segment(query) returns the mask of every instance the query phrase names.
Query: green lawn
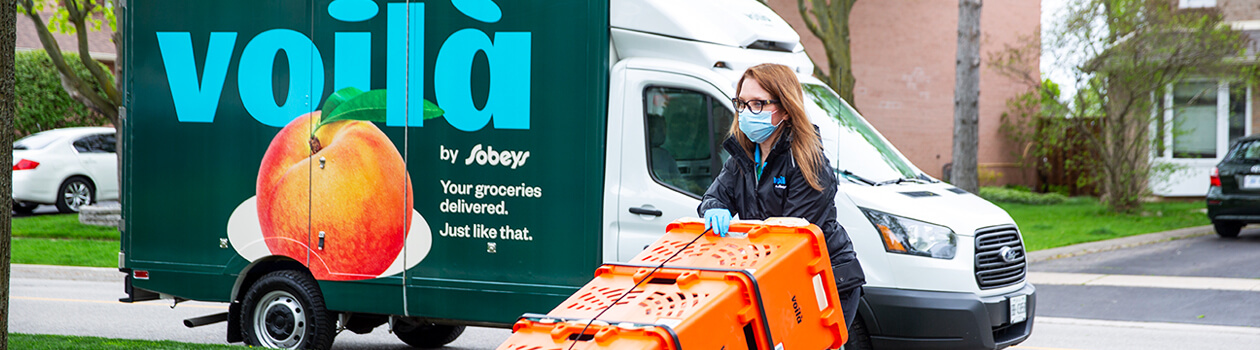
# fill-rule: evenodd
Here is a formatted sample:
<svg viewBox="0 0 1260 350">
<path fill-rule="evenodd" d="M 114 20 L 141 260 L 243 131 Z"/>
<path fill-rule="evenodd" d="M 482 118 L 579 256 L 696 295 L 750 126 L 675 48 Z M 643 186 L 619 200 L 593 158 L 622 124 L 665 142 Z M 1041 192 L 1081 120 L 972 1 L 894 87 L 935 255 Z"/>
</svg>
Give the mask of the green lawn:
<svg viewBox="0 0 1260 350">
<path fill-rule="evenodd" d="M 1146 203 L 1141 213 L 1132 215 L 1119 215 L 1108 212 L 1105 207 L 1093 198 L 1075 197 L 1061 204 L 1042 205 L 995 203 L 1007 211 L 1017 223 L 1023 235 L 1027 250 L 1033 251 L 1075 244 L 1211 224 L 1204 211 L 1204 201 L 1173 201 Z"/>
<path fill-rule="evenodd" d="M 115 240 L 119 239 L 119 232 L 115 227 L 83 225 L 79 223 L 77 214 L 58 214 L 56 215 L 43 215 L 24 217 L 13 217 L 12 222 L 12 232 L 15 237 L 38 238 L 71 238 L 82 239 Z"/>
<path fill-rule="evenodd" d="M 79 224 L 77 214 L 59 214 L 57 215 L 42 215 L 26 217 L 13 217 L 12 222 L 12 264 L 33 264 L 98 267 L 118 267 L 119 235 L 117 228 Z"/>
<path fill-rule="evenodd" d="M 65 239 L 29 238 L 14 238 L 12 241 L 11 262 L 15 264 L 31 264 L 96 267 L 117 267 L 120 244 L 117 239 L 111 240 Z"/>
<path fill-rule="evenodd" d="M 124 349 L 155 349 L 178 350 L 241 349 L 245 347 L 237 346 L 202 344 L 184 343 L 169 341 L 155 341 L 116 339 L 95 337 L 87 337 L 9 333 L 10 349 L 52 350 L 73 349 L 97 349 L 101 350 Z"/>
</svg>

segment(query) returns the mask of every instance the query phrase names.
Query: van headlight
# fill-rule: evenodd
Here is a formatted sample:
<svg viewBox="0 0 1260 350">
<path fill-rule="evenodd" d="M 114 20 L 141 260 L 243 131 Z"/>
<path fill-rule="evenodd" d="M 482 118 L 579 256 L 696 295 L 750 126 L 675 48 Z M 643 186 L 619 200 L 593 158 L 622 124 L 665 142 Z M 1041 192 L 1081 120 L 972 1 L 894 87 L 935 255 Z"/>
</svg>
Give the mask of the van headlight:
<svg viewBox="0 0 1260 350">
<path fill-rule="evenodd" d="M 878 231 L 887 252 L 930 257 L 944 259 L 952 259 L 955 255 L 957 248 L 957 235 L 949 228 L 870 209 L 862 208 L 864 213 Z"/>
</svg>

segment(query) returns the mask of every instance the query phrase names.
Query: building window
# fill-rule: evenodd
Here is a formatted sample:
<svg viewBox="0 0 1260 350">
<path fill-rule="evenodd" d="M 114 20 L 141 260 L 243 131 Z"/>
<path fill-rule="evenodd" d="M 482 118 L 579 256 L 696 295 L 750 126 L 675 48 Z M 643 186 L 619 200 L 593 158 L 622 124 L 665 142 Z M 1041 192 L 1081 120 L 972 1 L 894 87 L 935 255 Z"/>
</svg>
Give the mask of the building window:
<svg viewBox="0 0 1260 350">
<path fill-rule="evenodd" d="M 1185 9 L 1188 8 L 1211 8 L 1217 6 L 1217 0 L 1179 0 L 1179 8 Z"/>
<path fill-rule="evenodd" d="M 1232 142 L 1251 133 L 1251 89 L 1245 84 L 1227 81 L 1198 80 L 1171 84 L 1158 94 L 1166 96 L 1156 102 L 1157 111 L 1163 111 L 1163 116 L 1152 123 L 1154 140 L 1153 151 L 1159 158 L 1210 161 L 1221 157 Z"/>
<path fill-rule="evenodd" d="M 1173 121 L 1172 150 L 1174 158 L 1216 158 L 1217 142 L 1218 84 L 1214 82 L 1185 82 L 1176 84 L 1173 89 Z"/>
</svg>

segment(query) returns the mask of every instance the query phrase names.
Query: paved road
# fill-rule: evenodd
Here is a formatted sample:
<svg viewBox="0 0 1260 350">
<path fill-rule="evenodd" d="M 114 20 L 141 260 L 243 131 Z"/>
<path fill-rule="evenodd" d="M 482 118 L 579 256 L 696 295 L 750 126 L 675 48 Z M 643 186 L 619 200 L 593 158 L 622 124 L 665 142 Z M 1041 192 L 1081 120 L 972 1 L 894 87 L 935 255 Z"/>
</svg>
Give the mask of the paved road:
<svg viewBox="0 0 1260 350">
<path fill-rule="evenodd" d="M 1209 235 L 1036 263 L 1028 276 L 1039 288 L 1037 323 L 1032 337 L 1015 349 L 1032 350 L 1067 350 L 1181 348 L 1202 349 L 1246 348 L 1260 342 L 1260 263 L 1253 258 L 1260 247 L 1260 229 L 1249 229 L 1237 240 L 1224 240 Z M 184 302 L 174 309 L 159 301 L 125 305 L 116 301 L 122 294 L 121 275 L 108 269 L 38 268 L 19 266 L 14 269 L 10 327 L 15 332 L 83 335 L 139 339 L 170 340 L 201 343 L 224 343 L 225 323 L 190 329 L 181 326 L 182 319 L 224 311 L 224 304 Z M 369 335 L 343 334 L 336 339 L 335 349 L 406 349 L 382 326 Z M 457 349 L 493 349 L 511 334 L 505 329 L 472 328 L 448 347 Z"/>
<path fill-rule="evenodd" d="M 1212 234 L 1040 262 L 1030 266 L 1029 280 L 1038 286 L 1037 324 L 1030 339 L 1016 348 L 1033 350 L 1092 349 L 1134 349 L 1167 348 L 1220 349 L 1257 348 L 1260 340 L 1260 259 L 1255 258 L 1260 249 L 1260 228 L 1245 229 L 1238 239 L 1222 239 Z"/>
<path fill-rule="evenodd" d="M 131 304 L 118 303 L 117 299 L 124 296 L 121 274 L 107 269 L 15 266 L 11 280 L 10 331 L 20 333 L 77 335 L 132 339 L 165 340 L 199 343 L 225 344 L 226 323 L 220 323 L 189 329 L 182 325 L 183 319 L 226 311 L 226 304 L 216 303 L 185 302 L 172 309 L 169 302 L 154 301 Z M 336 338 L 334 349 L 410 349 L 380 326 L 372 333 L 363 336 L 347 332 Z M 493 349 L 510 335 L 510 330 L 470 327 L 461 338 L 447 347 L 453 349 Z"/>
</svg>

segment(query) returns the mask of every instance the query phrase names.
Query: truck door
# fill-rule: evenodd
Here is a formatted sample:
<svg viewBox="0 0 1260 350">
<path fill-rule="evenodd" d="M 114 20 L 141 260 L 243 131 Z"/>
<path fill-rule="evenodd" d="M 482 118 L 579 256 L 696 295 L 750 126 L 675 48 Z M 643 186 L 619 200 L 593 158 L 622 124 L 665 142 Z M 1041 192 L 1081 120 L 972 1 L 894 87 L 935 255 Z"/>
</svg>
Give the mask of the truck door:
<svg viewBox="0 0 1260 350">
<path fill-rule="evenodd" d="M 720 146 L 726 137 L 733 115 L 728 98 L 717 88 L 705 81 L 688 75 L 652 70 L 631 68 L 626 71 L 622 128 L 621 180 L 619 184 L 617 224 L 619 230 L 616 260 L 627 261 L 662 235 L 668 223 L 680 217 L 695 217 L 700 198 L 719 172 L 727 156 Z"/>
</svg>

